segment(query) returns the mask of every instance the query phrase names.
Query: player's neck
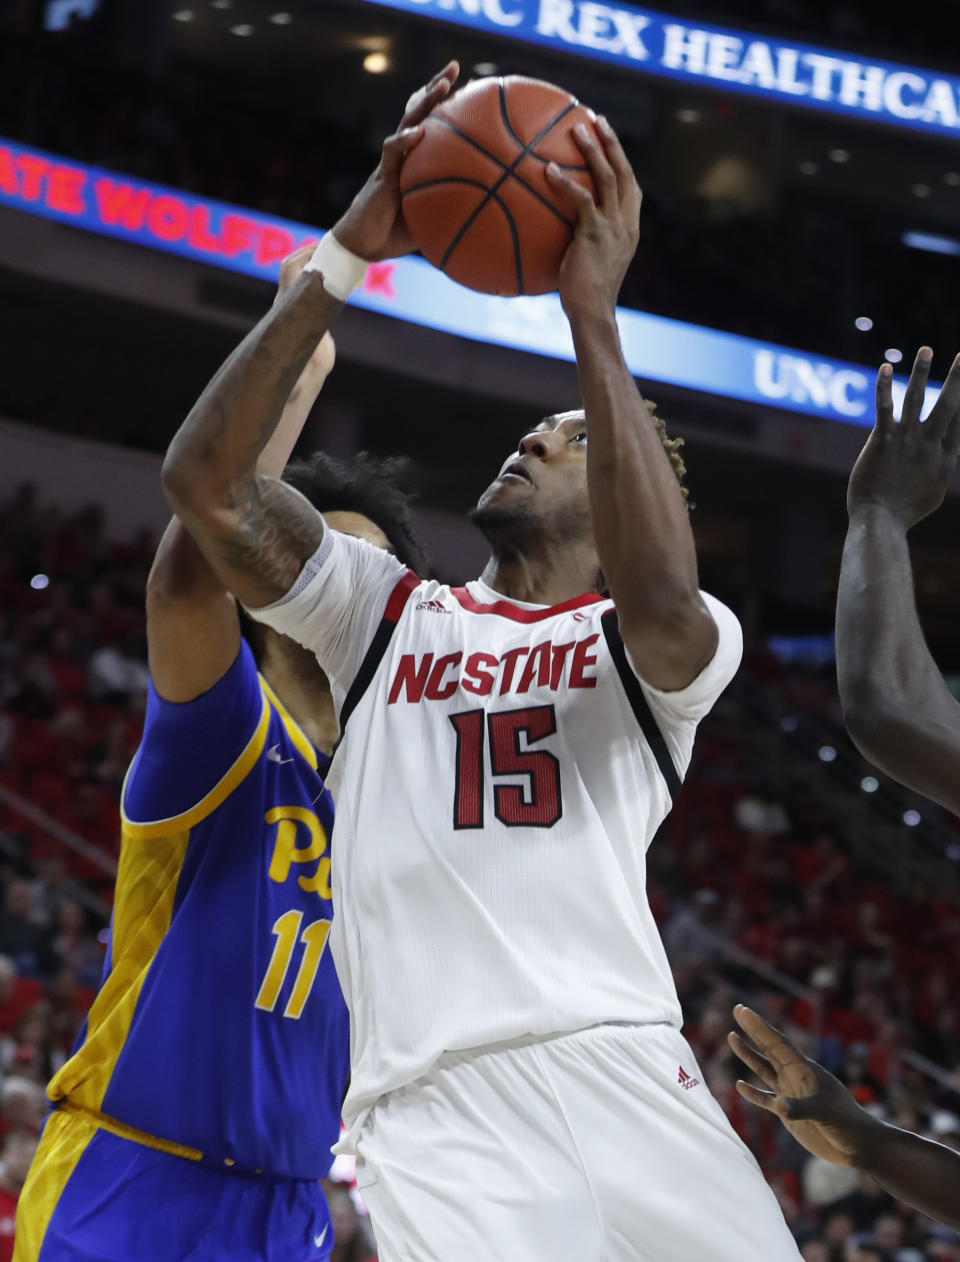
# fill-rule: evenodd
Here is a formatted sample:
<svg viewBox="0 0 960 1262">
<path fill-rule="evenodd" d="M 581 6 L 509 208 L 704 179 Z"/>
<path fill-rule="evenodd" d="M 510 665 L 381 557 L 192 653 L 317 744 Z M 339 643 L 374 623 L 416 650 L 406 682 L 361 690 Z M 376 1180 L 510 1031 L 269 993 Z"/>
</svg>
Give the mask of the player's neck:
<svg viewBox="0 0 960 1262">
<path fill-rule="evenodd" d="M 549 606 L 558 604 L 587 592 L 596 590 L 599 572 L 595 553 L 592 547 L 582 547 L 530 557 L 514 553 L 508 556 L 493 554 L 481 575 L 482 581 L 507 599 Z"/>
<path fill-rule="evenodd" d="M 266 652 L 261 663 L 262 674 L 282 704 L 315 748 L 326 754 L 331 753 L 339 734 L 329 683 L 310 654 L 308 665 L 294 655 L 290 646 L 284 645 L 283 649 Z"/>
</svg>

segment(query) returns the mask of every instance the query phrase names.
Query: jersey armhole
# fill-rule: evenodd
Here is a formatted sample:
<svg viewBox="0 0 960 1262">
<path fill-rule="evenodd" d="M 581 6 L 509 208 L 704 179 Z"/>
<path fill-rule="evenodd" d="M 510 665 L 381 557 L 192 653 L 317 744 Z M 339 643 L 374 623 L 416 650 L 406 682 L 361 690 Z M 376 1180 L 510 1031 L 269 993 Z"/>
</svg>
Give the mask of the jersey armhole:
<svg viewBox="0 0 960 1262">
<path fill-rule="evenodd" d="M 422 580 L 413 572 L 408 570 L 396 584 L 388 600 L 382 617 L 372 640 L 341 706 L 339 717 L 340 736 L 338 744 L 342 741 L 347 721 L 369 686 L 384 656 L 400 617 L 412 593 Z"/>
<path fill-rule="evenodd" d="M 677 769 L 663 734 L 652 712 L 639 680 L 629 664 L 620 632 L 616 609 L 612 608 L 601 616 L 601 625 L 606 643 L 629 704 L 653 754 L 668 790 L 671 801 L 675 800 L 682 786 L 682 778 Z"/>
<path fill-rule="evenodd" d="M 144 821 L 131 820 L 124 811 L 126 780 L 121 793 L 121 818 L 125 834 L 133 840 L 143 840 L 167 836 L 172 832 L 179 832 L 192 828 L 218 808 L 250 772 L 263 752 L 270 721 L 271 707 L 266 693 L 261 689 L 262 707 L 258 724 L 244 749 L 214 787 L 199 801 L 187 810 L 163 819 Z M 127 773 L 128 778 L 135 767 L 134 761 Z"/>
</svg>

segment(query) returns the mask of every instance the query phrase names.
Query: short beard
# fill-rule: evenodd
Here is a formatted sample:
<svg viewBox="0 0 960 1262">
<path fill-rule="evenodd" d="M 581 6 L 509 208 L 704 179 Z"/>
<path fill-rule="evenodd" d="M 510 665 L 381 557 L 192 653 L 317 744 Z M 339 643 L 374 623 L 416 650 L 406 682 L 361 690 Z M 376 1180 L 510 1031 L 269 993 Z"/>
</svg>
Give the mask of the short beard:
<svg viewBox="0 0 960 1262">
<path fill-rule="evenodd" d="M 574 512 L 561 512 L 545 520 L 528 511 L 525 507 L 508 509 L 481 505 L 469 511 L 469 520 L 486 538 L 494 555 L 501 560 L 521 556 L 531 557 L 542 551 L 566 544 L 577 545 L 589 534 L 589 521 Z"/>
<path fill-rule="evenodd" d="M 515 555 L 524 551 L 524 545 L 531 543 L 540 532 L 540 525 L 525 512 L 478 505 L 469 512 L 468 520 L 485 536 L 495 556 Z"/>
</svg>

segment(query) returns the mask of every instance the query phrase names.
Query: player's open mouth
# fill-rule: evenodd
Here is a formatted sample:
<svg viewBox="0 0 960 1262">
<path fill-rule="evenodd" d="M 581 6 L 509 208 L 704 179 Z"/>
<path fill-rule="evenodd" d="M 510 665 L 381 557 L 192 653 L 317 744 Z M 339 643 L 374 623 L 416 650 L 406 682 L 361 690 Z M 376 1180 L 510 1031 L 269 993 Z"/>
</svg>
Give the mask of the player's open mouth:
<svg viewBox="0 0 960 1262">
<path fill-rule="evenodd" d="M 500 474 L 500 480 L 505 480 L 509 478 L 524 480 L 530 485 L 534 485 L 532 477 L 524 465 L 520 461 L 516 461 Z"/>
</svg>

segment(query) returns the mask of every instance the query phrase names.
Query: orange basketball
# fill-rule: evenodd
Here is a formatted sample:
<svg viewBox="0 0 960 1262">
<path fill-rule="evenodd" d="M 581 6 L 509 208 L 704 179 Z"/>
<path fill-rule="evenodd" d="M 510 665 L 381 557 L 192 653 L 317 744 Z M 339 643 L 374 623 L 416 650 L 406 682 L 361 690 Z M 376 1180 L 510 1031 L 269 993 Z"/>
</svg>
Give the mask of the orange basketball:
<svg viewBox="0 0 960 1262">
<path fill-rule="evenodd" d="M 576 122 L 592 125 L 593 115 L 570 94 L 551 84 L 520 76 L 476 80 L 439 105 L 427 119 L 424 137 L 405 159 L 401 175 L 403 215 L 424 257 L 458 282 L 476 290 L 503 295 L 536 294 L 556 290 L 561 261 L 573 234 L 574 220 L 544 176 L 547 163 L 553 161 L 592 191 L 594 182 L 571 132 Z"/>
</svg>

